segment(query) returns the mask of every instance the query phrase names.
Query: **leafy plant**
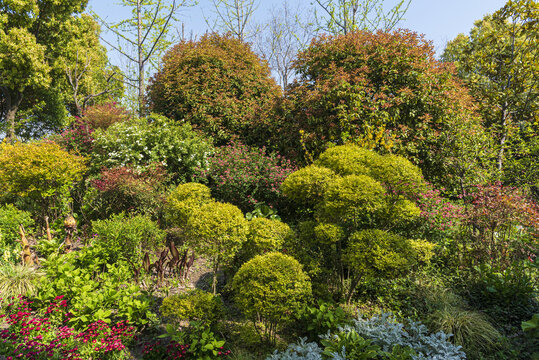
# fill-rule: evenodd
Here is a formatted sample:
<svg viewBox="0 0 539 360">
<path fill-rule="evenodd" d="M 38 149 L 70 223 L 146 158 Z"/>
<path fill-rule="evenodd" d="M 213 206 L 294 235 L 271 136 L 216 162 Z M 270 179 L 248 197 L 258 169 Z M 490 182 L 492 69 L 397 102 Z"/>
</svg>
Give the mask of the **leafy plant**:
<svg viewBox="0 0 539 360">
<path fill-rule="evenodd" d="M 217 148 L 214 154 L 209 158 L 207 167 L 199 169 L 196 179 L 201 182 L 205 183 L 212 189 L 212 194 L 217 200 L 234 204 L 245 212 L 260 203 L 268 204 L 272 208 L 282 207 L 284 200 L 279 188 L 284 179 L 296 169 L 291 162 L 277 154 L 267 152 L 266 148 L 253 148 L 237 143 Z"/>
<path fill-rule="evenodd" d="M 305 306 L 297 315 L 301 325 L 306 331 L 310 340 L 317 340 L 319 334 L 326 334 L 329 332 L 333 332 L 338 329 L 339 326 L 343 326 L 348 321 L 347 316 L 343 309 L 339 306 L 328 303 L 319 300 L 317 306 Z"/>
<path fill-rule="evenodd" d="M 94 221 L 92 223 L 92 229 L 97 235 L 94 240 L 96 244 L 110 252 L 112 262 L 118 259 L 127 259 L 133 262 L 139 262 L 142 258 L 143 254 L 146 250 L 151 251 L 159 249 L 164 243 L 165 234 L 149 216 L 145 215 L 134 215 L 128 216 L 122 213 L 117 215 L 113 215 L 110 219 Z"/>
<path fill-rule="evenodd" d="M 181 294 L 173 295 L 165 298 L 159 310 L 163 316 L 173 320 L 177 323 L 181 321 L 198 321 L 210 325 L 221 319 L 224 315 L 224 306 L 221 297 L 196 289 Z"/>
<path fill-rule="evenodd" d="M 305 275 L 298 261 L 287 255 L 275 252 L 271 252 L 264 255 L 259 255 L 242 265 L 234 277 L 232 283 L 232 288 L 234 292 L 234 301 L 247 317 L 254 322 L 258 320 L 263 322 L 264 330 L 267 340 L 275 341 L 277 327 L 287 323 L 296 315 L 311 295 L 311 285 L 309 277 Z"/>
</svg>

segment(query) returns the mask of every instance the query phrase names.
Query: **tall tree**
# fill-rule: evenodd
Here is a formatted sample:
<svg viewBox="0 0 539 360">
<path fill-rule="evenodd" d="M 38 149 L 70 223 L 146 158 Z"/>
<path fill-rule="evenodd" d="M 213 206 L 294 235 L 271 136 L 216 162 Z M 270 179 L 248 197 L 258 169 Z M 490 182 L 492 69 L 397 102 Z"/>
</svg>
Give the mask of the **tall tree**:
<svg viewBox="0 0 539 360">
<path fill-rule="evenodd" d="M 500 10 L 475 23 L 469 36 L 460 35 L 448 44 L 442 57 L 444 61 L 454 62 L 460 75 L 471 90 L 479 105 L 484 121 L 497 140 L 496 164 L 499 171 L 503 170 L 509 145 L 521 141 L 523 136 L 531 139 L 539 135 L 537 123 L 539 116 L 539 4 L 534 0 L 521 0 L 519 1 L 510 1 Z M 530 131 L 536 135 L 530 137 Z"/>
<path fill-rule="evenodd" d="M 56 0 L 33 0 L 29 1 L 0 1 L 0 104 L 3 108 L 0 112 L 1 129 L 11 141 L 17 135 L 25 137 L 40 136 L 45 133 L 57 130 L 65 125 L 66 116 L 73 96 L 67 80 L 66 69 L 74 66 L 75 54 L 79 52 L 100 59 L 100 63 L 92 67 L 102 71 L 106 64 L 106 54 L 98 42 L 98 33 L 99 29 L 91 18 L 79 15 L 85 8 L 87 0 L 71 0 L 60 6 Z M 104 84 L 94 70 L 77 75 L 80 83 L 93 83 L 93 87 L 83 86 L 78 90 L 79 96 L 86 96 L 91 93 L 96 94 L 102 91 Z"/>
<path fill-rule="evenodd" d="M 259 4 L 258 0 L 212 0 L 216 18 L 212 24 L 210 19 L 206 19 L 206 21 L 213 30 L 220 30 L 225 33 L 228 33 L 242 41 L 256 33 L 257 29 L 250 28 L 250 23 Z"/>
<path fill-rule="evenodd" d="M 102 40 L 126 59 L 129 63 L 135 67 L 134 74 L 127 77 L 127 85 L 137 88 L 137 112 L 142 116 L 144 112 L 144 97 L 146 85 L 146 76 L 153 64 L 155 70 L 158 60 L 172 43 L 170 32 L 170 25 L 176 21 L 176 14 L 181 7 L 194 3 L 189 0 L 172 0 L 171 2 L 163 0 L 122 0 L 121 5 L 131 9 L 132 16 L 115 24 L 109 24 L 95 13 L 94 15 L 106 28 L 117 36 L 118 42 L 114 44 L 103 38 Z"/>
<path fill-rule="evenodd" d="M 403 17 L 409 6 L 412 0 L 399 0 L 394 7 L 388 10 L 384 6 L 384 0 L 315 0 L 315 2 L 322 11 L 320 16 L 316 11 L 316 22 L 320 30 L 334 34 L 346 34 L 353 31 L 360 30 L 368 30 L 372 31 L 380 29 L 388 31 L 394 28 Z"/>
</svg>

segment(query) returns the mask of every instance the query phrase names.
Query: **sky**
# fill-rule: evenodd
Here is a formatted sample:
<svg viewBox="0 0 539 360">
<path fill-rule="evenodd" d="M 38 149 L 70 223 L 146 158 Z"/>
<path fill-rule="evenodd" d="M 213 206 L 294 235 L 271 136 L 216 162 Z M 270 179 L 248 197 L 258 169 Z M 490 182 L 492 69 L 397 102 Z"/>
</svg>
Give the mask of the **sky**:
<svg viewBox="0 0 539 360">
<path fill-rule="evenodd" d="M 412 0 L 404 19 L 399 26 L 404 27 L 425 35 L 427 40 L 432 40 L 437 54 L 440 55 L 444 48 L 446 43 L 460 33 L 468 33 L 475 21 L 481 19 L 484 15 L 492 13 L 500 8 L 505 4 L 506 0 Z M 182 10 L 180 14 L 180 19 L 184 24 L 185 34 L 202 34 L 209 28 L 204 18 L 212 17 L 212 0 L 200 0 L 198 5 Z M 119 1 L 103 0 L 89 0 L 89 8 L 94 11 L 102 18 L 112 22 L 129 17 L 130 13 L 128 9 L 118 5 Z M 281 7 L 283 0 L 260 0 L 255 16 L 255 21 L 262 22 L 267 19 L 272 8 Z M 292 7 L 297 6 L 306 11 L 310 11 L 312 0 L 288 0 Z M 397 2 L 396 0 L 385 0 L 386 6 L 391 6 Z"/>
</svg>

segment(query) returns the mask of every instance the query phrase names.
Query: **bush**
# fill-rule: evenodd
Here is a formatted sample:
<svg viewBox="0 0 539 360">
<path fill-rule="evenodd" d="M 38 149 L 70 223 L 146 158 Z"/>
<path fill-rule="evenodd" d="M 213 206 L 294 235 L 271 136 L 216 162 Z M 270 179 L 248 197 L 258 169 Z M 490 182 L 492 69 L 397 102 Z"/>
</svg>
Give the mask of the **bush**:
<svg viewBox="0 0 539 360">
<path fill-rule="evenodd" d="M 224 316 L 224 306 L 220 297 L 201 290 L 195 289 L 182 294 L 174 295 L 165 298 L 159 310 L 163 316 L 171 319 L 178 323 L 181 321 L 200 321 L 209 325 L 213 324 L 219 320 Z"/>
<path fill-rule="evenodd" d="M 248 222 L 249 229 L 247 235 L 247 241 L 243 244 L 239 253 L 239 257 L 243 263 L 257 255 L 261 255 L 267 252 L 280 251 L 286 243 L 296 235 L 294 233 L 288 225 L 278 220 L 272 220 L 264 218 L 256 218 Z"/>
<path fill-rule="evenodd" d="M 211 191 L 207 186 L 196 183 L 179 184 L 167 197 L 165 207 L 165 218 L 170 225 L 181 227 L 185 227 L 193 209 L 213 201 L 211 197 Z"/>
<path fill-rule="evenodd" d="M 232 283 L 235 302 L 245 315 L 254 321 L 261 320 L 264 325 L 264 330 L 267 337 L 275 336 L 277 328 L 293 319 L 307 301 L 311 295 L 311 285 L 309 277 L 305 275 L 299 262 L 290 256 L 275 252 L 259 255 L 242 265 L 234 277 Z"/>
<path fill-rule="evenodd" d="M 324 35 L 313 40 L 308 48 L 298 54 L 294 69 L 298 75 L 298 80 L 287 89 L 283 121 L 273 129 L 274 140 L 284 148 L 282 154 L 293 154 L 300 158 L 316 157 L 334 144 L 341 145 L 350 141 L 366 148 L 387 152 L 388 148 L 393 152 L 405 156 L 421 168 L 427 179 L 439 186 L 443 185 L 458 192 L 461 178 L 467 184 L 474 183 L 485 174 L 477 158 L 488 138 L 481 126 L 479 117 L 474 113 L 473 99 L 455 77 L 452 68 L 435 60 L 432 46 L 421 36 L 408 30 L 401 29 L 393 32 L 379 32 L 355 31 L 344 35 L 330 36 Z M 298 152 L 303 146 L 308 156 Z"/>
<path fill-rule="evenodd" d="M 156 163 L 161 164 L 176 182 L 183 182 L 191 180 L 196 168 L 207 168 L 207 158 L 212 150 L 211 143 L 193 131 L 190 125 L 176 123 L 158 115 L 152 114 L 146 119 L 136 119 L 115 123 L 106 130 L 99 130 L 95 132 L 94 151 L 92 155 L 92 165 L 95 172 L 99 171 L 102 167 L 113 168 L 128 165 L 138 170 L 143 170 Z"/>
<path fill-rule="evenodd" d="M 4 264 L 0 264 L 0 309 L 2 304 L 3 303 L 7 303 L 20 296 L 33 295 L 35 294 L 38 283 L 43 274 L 39 272 L 36 268 L 24 265 Z"/>
<path fill-rule="evenodd" d="M 306 167 L 302 168 L 288 176 L 281 186 L 282 193 L 292 200 L 300 204 L 312 206 L 318 204 L 322 200 L 327 188 L 337 177 L 336 173 L 327 168 L 314 165 L 311 165 Z"/>
<path fill-rule="evenodd" d="M 111 169 L 103 168 L 97 177 L 89 181 L 91 187 L 87 191 L 83 200 L 83 208 L 84 216 L 90 219 L 102 219 L 121 212 L 132 213 L 146 214 L 155 218 L 159 215 L 163 200 L 162 194 L 167 177 L 164 168 L 158 164 L 143 170 L 137 170 L 128 166 L 124 166 Z"/>
<path fill-rule="evenodd" d="M 235 206 L 230 204 L 215 202 L 210 202 L 206 204 L 194 209 L 187 221 L 186 235 L 188 243 L 193 247 L 198 254 L 205 256 L 213 270 L 213 293 L 216 294 L 217 280 L 217 271 L 221 265 L 228 265 L 242 245 L 245 242 L 248 229 L 248 224 L 241 211 Z"/>
<path fill-rule="evenodd" d="M 61 146 L 65 150 L 71 153 L 81 155 L 90 155 L 93 149 L 94 137 L 95 129 L 86 122 L 84 118 L 75 118 L 75 120 L 65 129 L 58 135 L 52 135 L 50 138 Z"/>
<path fill-rule="evenodd" d="M 152 252 L 161 248 L 164 244 L 165 232 L 159 228 L 157 224 L 150 219 L 147 215 L 134 215 L 128 216 L 122 213 L 117 215 L 113 215 L 110 219 L 94 221 L 92 223 L 92 229 L 96 235 L 94 242 L 105 250 L 111 255 L 111 261 L 115 261 L 121 259 L 129 260 L 136 264 L 142 257 L 144 252 L 148 251 Z"/>
<path fill-rule="evenodd" d="M 35 143 L 18 143 L 12 144 L 4 143 L 0 144 L 0 190 L 3 194 L 4 199 L 14 200 L 20 198 L 31 201 L 28 207 L 43 216 L 48 215 L 54 219 L 67 209 L 67 205 L 69 201 L 70 191 L 76 182 L 80 181 L 86 169 L 84 158 L 70 154 L 61 149 L 59 145 L 49 142 L 37 142 Z"/>
<path fill-rule="evenodd" d="M 292 173 L 295 169 L 289 161 L 276 154 L 267 154 L 265 148 L 258 149 L 235 143 L 234 144 L 217 148 L 213 156 L 209 158 L 209 164 L 207 168 L 199 170 L 197 177 L 202 182 L 207 183 L 212 190 L 212 194 L 217 200 L 231 203 L 239 207 L 242 211 L 247 212 L 260 203 L 265 203 L 271 207 L 278 208 L 283 205 L 283 198 L 279 188 L 286 177 Z"/>
<path fill-rule="evenodd" d="M 89 125 L 93 130 L 101 129 L 105 130 L 116 123 L 126 121 L 130 119 L 130 114 L 126 109 L 114 102 L 110 103 L 98 104 L 87 107 L 84 112 L 83 121 Z"/>
<path fill-rule="evenodd" d="M 257 133 L 258 123 L 269 118 L 274 98 L 280 95 L 280 90 L 271 76 L 268 66 L 253 53 L 247 44 L 229 35 L 206 34 L 197 41 L 184 41 L 169 50 L 163 59 L 163 66 L 150 82 L 148 93 L 151 110 L 178 121 L 186 121 L 209 136 L 213 137 L 218 145 L 224 145 L 235 138 L 249 144 L 260 142 L 264 144 L 267 137 Z"/>
</svg>

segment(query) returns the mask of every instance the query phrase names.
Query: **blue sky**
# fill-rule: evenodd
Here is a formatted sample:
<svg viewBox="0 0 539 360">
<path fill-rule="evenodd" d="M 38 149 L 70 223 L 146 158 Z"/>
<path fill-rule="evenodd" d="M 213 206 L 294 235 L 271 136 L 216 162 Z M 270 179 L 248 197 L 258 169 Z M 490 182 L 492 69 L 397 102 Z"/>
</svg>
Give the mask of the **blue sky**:
<svg viewBox="0 0 539 360">
<path fill-rule="evenodd" d="M 400 26 L 425 34 L 427 40 L 432 40 L 438 55 L 442 52 L 446 43 L 460 33 L 468 33 L 475 20 L 481 19 L 484 15 L 494 12 L 505 4 L 506 0 L 413 0 Z M 203 16 L 211 16 L 211 0 L 201 0 L 198 5 L 182 10 L 180 17 L 185 27 L 185 33 L 203 34 L 208 28 Z M 98 15 L 111 21 L 116 21 L 130 15 L 129 10 L 117 5 L 117 1 L 103 0 L 89 0 L 89 8 L 95 11 Z M 264 22 L 272 8 L 281 6 L 283 0 L 260 0 L 255 17 L 255 21 Z M 299 5 L 306 11 L 310 11 L 312 0 L 288 0 L 292 7 Z M 386 6 L 390 6 L 397 2 L 394 0 L 385 0 Z"/>
</svg>

